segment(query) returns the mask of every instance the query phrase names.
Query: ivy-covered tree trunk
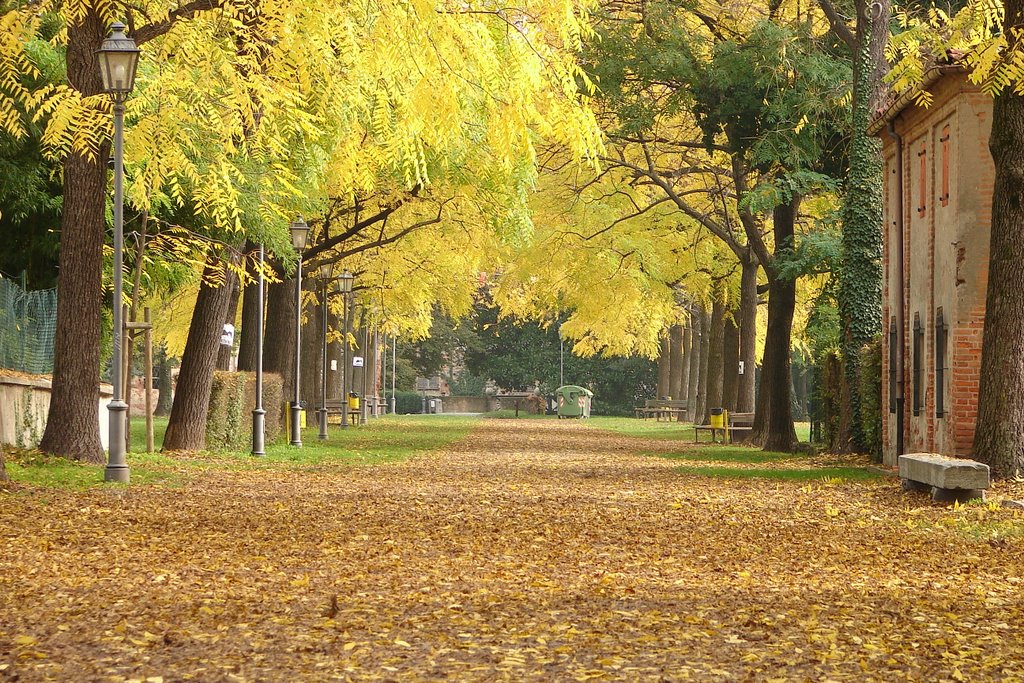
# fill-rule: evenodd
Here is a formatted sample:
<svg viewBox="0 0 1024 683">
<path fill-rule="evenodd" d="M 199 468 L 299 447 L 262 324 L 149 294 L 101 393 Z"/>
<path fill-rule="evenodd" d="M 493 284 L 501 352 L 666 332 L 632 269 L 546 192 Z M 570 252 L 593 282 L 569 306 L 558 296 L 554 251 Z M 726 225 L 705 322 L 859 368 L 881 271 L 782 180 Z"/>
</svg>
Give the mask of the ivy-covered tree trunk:
<svg viewBox="0 0 1024 683">
<path fill-rule="evenodd" d="M 883 207 L 883 170 L 880 139 L 867 135 L 867 128 L 885 93 L 883 77 L 888 68 L 884 53 L 889 33 L 889 1 L 873 4 L 871 12 L 863 0 L 857 0 L 858 18 L 854 67 L 852 133 L 842 215 L 843 223 L 842 241 L 843 264 L 839 274 L 838 300 L 843 324 L 842 347 L 845 381 L 849 403 L 850 446 L 863 453 L 869 448 L 861 428 L 859 382 L 859 351 L 881 332 L 882 239 Z M 847 450 L 846 444 L 838 443 L 840 450 Z"/>
<path fill-rule="evenodd" d="M 797 440 L 792 415 L 791 343 L 793 317 L 796 303 L 796 284 L 794 280 L 778 276 L 774 268 L 768 267 L 769 281 L 768 322 L 762 368 L 762 376 L 758 393 L 751 440 L 769 451 L 791 452 Z M 795 225 L 801 198 L 795 195 L 790 202 L 777 206 L 773 211 L 773 225 L 775 245 L 775 258 L 784 257 L 793 247 Z"/>
<path fill-rule="evenodd" d="M 708 353 L 706 407 L 707 414 L 704 418 L 709 418 L 710 409 L 723 406 L 724 352 L 725 305 L 717 298 L 713 303 L 710 317 Z"/>
<path fill-rule="evenodd" d="M 739 377 L 738 373 L 739 351 L 739 329 L 736 325 L 737 309 L 727 313 L 724 320 L 723 339 L 722 345 L 723 351 L 722 357 L 723 375 L 722 406 L 730 412 L 736 412 L 738 383 Z"/>
<path fill-rule="evenodd" d="M 988 282 L 977 419 L 974 446 L 974 457 L 990 466 L 993 476 L 1003 479 L 1024 473 L 1024 241 L 1020 238 L 1024 220 L 1024 98 L 1007 88 L 995 98 L 989 146 L 995 166 Z M 1012 0 L 1005 3 L 1005 31 L 1008 36 L 1024 22 L 1024 0 Z"/>
<path fill-rule="evenodd" d="M 163 445 L 164 451 L 195 451 L 205 448 L 205 431 L 213 378 L 222 330 L 230 299 L 230 282 L 216 288 L 208 284 L 217 271 L 213 256 L 209 257 L 191 321 L 184 351 L 170 417 Z"/>
<path fill-rule="evenodd" d="M 110 154 L 110 143 L 105 141 L 94 154 L 71 152 L 63 164 L 64 185 L 61 224 L 57 312 L 54 345 L 54 364 L 51 397 L 45 431 L 39 446 L 40 450 L 78 460 L 97 463 L 104 461 L 97 416 L 100 363 L 100 327 L 103 291 L 101 286 L 105 235 L 104 197 L 107 193 L 106 162 Z M 106 33 L 106 24 L 91 7 L 80 22 L 68 26 L 66 56 L 68 83 L 85 97 L 101 93 L 101 78 L 96 53 Z"/>
<path fill-rule="evenodd" d="M 686 361 L 683 354 L 683 329 L 681 325 L 674 325 L 670 330 L 670 381 L 669 390 L 664 394 L 670 396 L 675 400 L 681 400 L 683 397 L 683 365 Z"/>
<path fill-rule="evenodd" d="M 737 395 L 735 407 L 736 412 L 751 413 L 755 410 L 756 390 L 755 378 L 756 362 L 758 299 L 758 274 L 760 266 L 749 247 L 746 256 L 741 259 L 741 281 L 739 335 L 739 359 L 743 364 L 743 373 L 738 375 Z"/>
</svg>

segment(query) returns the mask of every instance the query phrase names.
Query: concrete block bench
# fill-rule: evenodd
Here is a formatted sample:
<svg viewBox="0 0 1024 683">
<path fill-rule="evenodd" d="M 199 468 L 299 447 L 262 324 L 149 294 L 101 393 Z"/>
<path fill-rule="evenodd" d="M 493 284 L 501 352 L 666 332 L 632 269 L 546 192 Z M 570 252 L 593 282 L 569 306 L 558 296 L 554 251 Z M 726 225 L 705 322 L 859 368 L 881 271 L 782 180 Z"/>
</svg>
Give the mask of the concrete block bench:
<svg viewBox="0 0 1024 683">
<path fill-rule="evenodd" d="M 985 490 L 990 486 L 990 473 L 988 465 L 967 459 L 953 458 L 931 453 L 901 454 L 898 459 L 900 476 L 903 481 L 904 490 L 930 491 L 935 502 L 965 502 L 972 499 L 985 499 Z"/>
</svg>

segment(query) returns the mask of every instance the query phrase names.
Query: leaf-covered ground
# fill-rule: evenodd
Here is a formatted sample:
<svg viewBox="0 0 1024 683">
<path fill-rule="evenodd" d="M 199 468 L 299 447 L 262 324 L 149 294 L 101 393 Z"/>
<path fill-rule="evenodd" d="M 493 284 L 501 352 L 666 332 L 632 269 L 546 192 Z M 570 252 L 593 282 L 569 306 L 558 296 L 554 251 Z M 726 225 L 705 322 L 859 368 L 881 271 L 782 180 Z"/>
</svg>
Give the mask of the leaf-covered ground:
<svg viewBox="0 0 1024 683">
<path fill-rule="evenodd" d="M 1012 511 L 977 505 L 956 509 L 932 506 L 926 497 L 901 493 L 893 478 L 761 479 L 694 468 L 780 469 L 780 462 L 742 462 L 742 453 L 706 451 L 674 441 L 656 441 L 603 432 L 575 422 L 489 420 L 449 447 L 398 463 L 337 467 L 185 468 L 177 485 L 63 490 L 15 484 L 0 495 L 0 680 L 124 681 L 537 680 L 928 680 L 1024 680 L 1024 518 Z"/>
</svg>

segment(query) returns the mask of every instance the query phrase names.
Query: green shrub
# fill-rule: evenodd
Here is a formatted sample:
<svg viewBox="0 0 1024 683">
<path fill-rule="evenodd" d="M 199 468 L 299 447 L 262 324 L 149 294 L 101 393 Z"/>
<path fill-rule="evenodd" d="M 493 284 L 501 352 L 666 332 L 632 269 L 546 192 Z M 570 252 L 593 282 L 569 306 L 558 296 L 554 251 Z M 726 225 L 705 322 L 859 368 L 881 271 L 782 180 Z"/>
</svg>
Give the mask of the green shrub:
<svg viewBox="0 0 1024 683">
<path fill-rule="evenodd" d="M 882 438 L 881 425 L 882 421 L 881 406 L 882 359 L 881 338 L 876 339 L 862 347 L 859 352 L 859 372 L 858 381 L 861 406 L 861 429 L 870 455 L 877 460 L 881 460 L 882 450 Z"/>
<path fill-rule="evenodd" d="M 423 406 L 422 401 L 422 396 L 418 393 L 414 391 L 397 391 L 395 394 L 396 403 L 395 410 L 397 414 L 421 414 Z M 391 392 L 386 392 L 385 397 L 390 403 Z"/>
<path fill-rule="evenodd" d="M 255 374 L 218 371 L 214 373 L 206 428 L 206 445 L 208 449 L 243 450 L 251 445 L 252 432 L 251 428 L 252 412 L 255 406 Z M 265 422 L 265 439 L 270 443 L 279 436 L 282 430 L 283 414 L 282 381 L 279 374 L 263 373 L 263 407 L 266 411 Z"/>
</svg>

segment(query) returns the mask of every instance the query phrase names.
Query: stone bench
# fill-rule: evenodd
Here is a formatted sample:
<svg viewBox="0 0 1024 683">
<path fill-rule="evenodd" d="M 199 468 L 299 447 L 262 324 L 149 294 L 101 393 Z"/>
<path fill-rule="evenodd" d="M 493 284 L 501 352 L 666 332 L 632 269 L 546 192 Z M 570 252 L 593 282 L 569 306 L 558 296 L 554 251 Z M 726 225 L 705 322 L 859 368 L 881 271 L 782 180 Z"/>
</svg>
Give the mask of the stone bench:
<svg viewBox="0 0 1024 683">
<path fill-rule="evenodd" d="M 898 459 L 899 467 L 899 474 L 903 481 L 904 490 L 930 491 L 935 502 L 965 502 L 972 499 L 985 499 L 985 490 L 990 486 L 990 472 L 988 466 L 973 460 L 954 458 L 929 453 L 901 454 Z"/>
</svg>

